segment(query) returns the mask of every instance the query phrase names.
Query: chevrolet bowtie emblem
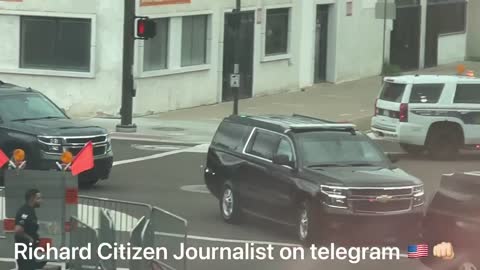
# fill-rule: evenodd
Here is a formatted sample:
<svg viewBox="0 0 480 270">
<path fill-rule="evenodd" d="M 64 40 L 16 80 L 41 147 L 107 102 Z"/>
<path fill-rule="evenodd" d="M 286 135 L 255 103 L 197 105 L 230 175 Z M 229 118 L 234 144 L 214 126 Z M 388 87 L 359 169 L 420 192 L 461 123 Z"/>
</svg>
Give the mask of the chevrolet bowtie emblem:
<svg viewBox="0 0 480 270">
<path fill-rule="evenodd" d="M 391 201 L 393 197 L 388 195 L 384 195 L 376 197 L 376 201 L 382 203 L 386 203 L 390 201 L 390 199 Z"/>
</svg>

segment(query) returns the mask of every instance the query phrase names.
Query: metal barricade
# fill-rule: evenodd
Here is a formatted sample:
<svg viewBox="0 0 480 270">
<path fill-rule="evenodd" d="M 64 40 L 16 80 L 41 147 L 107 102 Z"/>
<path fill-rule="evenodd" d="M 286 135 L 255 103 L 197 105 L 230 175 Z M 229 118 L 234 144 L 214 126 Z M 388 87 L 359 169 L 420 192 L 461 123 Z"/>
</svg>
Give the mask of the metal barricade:
<svg viewBox="0 0 480 270">
<path fill-rule="evenodd" d="M 119 244 L 127 244 L 130 239 L 130 232 L 134 229 L 138 222 L 143 217 L 150 217 L 152 207 L 150 205 L 146 204 L 117 200 L 102 198 L 98 198 L 86 196 L 79 196 L 78 213 L 78 219 L 87 224 L 95 229 L 100 229 L 99 214 L 103 209 L 108 213 L 111 218 L 114 225 L 115 235 L 115 242 Z"/>
<path fill-rule="evenodd" d="M 153 242 L 153 247 L 163 247 L 167 249 L 170 254 L 180 254 L 180 251 L 187 248 L 188 222 L 184 219 L 165 210 L 155 207 L 153 207 L 150 221 L 150 229 L 154 235 Z M 167 261 L 157 261 L 161 266 L 168 269 L 183 270 L 187 270 L 187 262 L 186 258 L 181 261 L 175 260 L 172 256 L 168 256 Z"/>
<path fill-rule="evenodd" d="M 4 238 L 5 236 L 4 228 L 3 223 L 6 216 L 5 201 L 5 191 L 4 187 L 0 187 L 0 238 Z"/>
<path fill-rule="evenodd" d="M 76 217 L 71 217 L 70 244 L 71 247 L 90 247 L 92 251 L 96 251 L 98 247 L 99 243 L 97 237 L 97 232 L 93 227 L 89 226 L 81 221 Z M 98 256 L 97 252 L 91 252 L 87 258 L 79 256 L 77 256 L 70 261 L 70 268 L 75 270 L 90 269 L 98 269 L 98 267 L 101 267 L 100 260 Z"/>
</svg>

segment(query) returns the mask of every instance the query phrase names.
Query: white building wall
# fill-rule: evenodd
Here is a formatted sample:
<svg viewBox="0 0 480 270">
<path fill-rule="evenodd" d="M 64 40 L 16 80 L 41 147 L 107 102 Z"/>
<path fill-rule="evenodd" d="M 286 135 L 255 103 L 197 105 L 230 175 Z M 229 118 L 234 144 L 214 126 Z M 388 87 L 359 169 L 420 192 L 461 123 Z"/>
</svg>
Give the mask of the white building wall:
<svg viewBox="0 0 480 270">
<path fill-rule="evenodd" d="M 101 111 L 107 113 L 116 114 L 119 110 L 121 98 L 121 80 L 123 29 L 123 25 L 116 22 L 123 21 L 123 5 L 118 5 L 118 0 L 84 0 L 80 1 L 62 0 L 25 0 L 21 2 L 0 2 L 0 52 L 0 80 L 34 88 L 42 91 L 60 106 L 65 108 L 72 115 L 91 115 Z M 93 71 L 87 74 L 81 73 L 41 70 L 27 70 L 19 69 L 20 41 L 20 15 L 85 17 L 93 19 L 92 56 Z"/>
<path fill-rule="evenodd" d="M 443 35 L 439 36 L 438 41 L 438 65 L 448 64 L 455 62 L 464 61 L 466 57 L 466 33 L 458 34 Z"/>
<path fill-rule="evenodd" d="M 473 59 L 480 60 L 480 0 L 470 0 L 468 4 L 468 34 L 467 53 L 468 57 Z"/>
</svg>

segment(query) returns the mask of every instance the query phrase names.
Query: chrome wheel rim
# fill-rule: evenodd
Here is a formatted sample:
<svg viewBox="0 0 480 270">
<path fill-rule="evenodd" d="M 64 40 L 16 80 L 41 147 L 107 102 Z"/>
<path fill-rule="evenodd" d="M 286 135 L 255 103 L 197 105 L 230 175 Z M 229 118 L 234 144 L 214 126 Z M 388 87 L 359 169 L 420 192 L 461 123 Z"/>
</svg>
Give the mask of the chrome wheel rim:
<svg viewBox="0 0 480 270">
<path fill-rule="evenodd" d="M 308 214 L 306 209 L 303 209 L 300 215 L 299 230 L 300 237 L 303 241 L 304 240 L 307 238 L 308 234 L 308 222 L 309 224 L 308 218 Z"/>
<path fill-rule="evenodd" d="M 468 262 L 466 262 L 462 264 L 458 269 L 459 270 L 479 270 L 476 265 L 473 265 L 475 264 Z"/>
<path fill-rule="evenodd" d="M 230 217 L 233 211 L 233 194 L 232 190 L 228 188 L 224 191 L 223 200 L 222 199 L 223 203 L 223 213 L 225 216 L 226 217 Z"/>
</svg>

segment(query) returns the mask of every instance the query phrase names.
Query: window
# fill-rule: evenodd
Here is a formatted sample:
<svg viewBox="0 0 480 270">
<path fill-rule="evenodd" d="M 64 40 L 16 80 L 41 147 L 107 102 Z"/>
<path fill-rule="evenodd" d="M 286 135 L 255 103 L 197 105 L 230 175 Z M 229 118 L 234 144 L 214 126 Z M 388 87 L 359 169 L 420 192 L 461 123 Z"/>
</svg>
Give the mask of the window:
<svg viewBox="0 0 480 270">
<path fill-rule="evenodd" d="M 265 35 L 266 43 L 265 54 L 268 55 L 288 54 L 289 23 L 289 8 L 282 8 L 280 9 L 271 9 L 267 10 L 266 31 Z"/>
<path fill-rule="evenodd" d="M 273 133 L 269 132 L 258 131 L 254 138 L 253 144 L 251 144 L 251 149 L 247 152 L 256 156 L 270 160 L 274 159 L 273 158 L 273 154 L 277 146 L 279 141 L 279 137 Z"/>
<path fill-rule="evenodd" d="M 252 128 L 243 125 L 227 122 L 223 122 L 219 127 L 213 139 L 213 143 L 212 144 L 216 146 L 233 150 L 240 151 L 244 141 L 243 141 L 249 134 Z"/>
<path fill-rule="evenodd" d="M 156 25 L 156 33 L 155 37 L 144 42 L 144 71 L 148 71 L 157 70 L 167 69 L 168 65 L 168 54 L 169 48 L 168 49 L 169 38 L 169 18 L 162 18 L 160 19 L 155 19 Z"/>
<path fill-rule="evenodd" d="M 300 133 L 298 136 L 298 140 L 302 158 L 307 166 L 311 165 L 332 164 L 338 164 L 369 163 L 378 165 L 385 164 L 386 160 L 382 151 L 372 142 L 358 135 L 352 135 L 346 132 L 310 132 Z"/>
<path fill-rule="evenodd" d="M 439 34 L 444 34 L 462 32 L 466 31 L 466 21 L 467 13 L 466 9 L 467 4 L 465 0 L 442 0 L 440 1 L 436 0 L 434 1 L 430 0 L 427 13 L 427 20 L 430 21 L 431 19 L 432 29 L 435 30 Z"/>
<path fill-rule="evenodd" d="M 191 16 L 183 17 L 182 26 L 182 55 L 181 66 L 188 66 L 206 64 L 207 60 L 207 37 L 208 19 L 208 15 L 199 15 L 197 16 Z"/>
<path fill-rule="evenodd" d="M 293 149 L 290 143 L 287 139 L 283 138 L 282 138 L 279 145 L 277 152 L 277 155 L 285 155 L 289 157 L 289 161 L 294 161 Z"/>
<path fill-rule="evenodd" d="M 91 19 L 85 19 L 48 17 L 39 17 L 21 16 L 21 41 L 20 64 L 21 68 L 47 69 L 56 70 L 77 71 L 88 72 L 90 69 L 91 53 Z"/>
<path fill-rule="evenodd" d="M 406 86 L 407 85 L 403 84 L 387 83 L 389 82 L 385 83 L 381 92 L 380 99 L 383 100 L 394 102 L 401 102 Z"/>
<path fill-rule="evenodd" d="M 410 97 L 410 103 L 437 103 L 441 95 L 442 91 L 444 87 L 444 84 L 417 84 L 413 85 L 412 90 Z"/>
<path fill-rule="evenodd" d="M 3 120 L 9 121 L 17 119 L 30 118 L 55 117 L 61 118 L 65 118 L 62 112 L 51 102 L 47 99 L 40 95 L 34 94 L 27 95 L 14 95 L 2 97 L 0 100 L 0 115 L 2 115 Z"/>
<path fill-rule="evenodd" d="M 456 95 L 455 93 L 454 103 L 463 103 L 480 104 L 480 85 L 478 84 L 458 84 L 460 85 L 457 85 Z"/>
</svg>

